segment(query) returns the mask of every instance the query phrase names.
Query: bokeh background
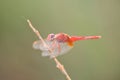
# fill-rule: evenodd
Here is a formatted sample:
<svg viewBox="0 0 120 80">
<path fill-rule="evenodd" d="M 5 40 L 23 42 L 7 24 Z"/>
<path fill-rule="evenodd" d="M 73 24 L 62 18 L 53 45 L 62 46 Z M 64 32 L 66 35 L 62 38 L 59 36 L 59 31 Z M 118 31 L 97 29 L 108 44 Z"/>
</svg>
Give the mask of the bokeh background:
<svg viewBox="0 0 120 80">
<path fill-rule="evenodd" d="M 67 54 L 57 57 L 65 67 L 67 71 L 73 80 L 120 80 L 120 32 L 120 0 L 0 0 L 0 80 L 66 80 L 64 75 L 56 68 L 54 61 L 48 58 L 41 56 L 41 51 L 32 49 L 32 43 L 38 39 L 31 29 L 29 27 L 27 23 L 26 19 L 30 19 L 35 27 L 39 30 L 41 34 L 44 38 L 50 33 L 57 33 L 62 32 L 66 33 L 70 35 L 101 35 L 103 39 L 95 40 L 89 40 L 76 42 L 74 48 Z"/>
</svg>

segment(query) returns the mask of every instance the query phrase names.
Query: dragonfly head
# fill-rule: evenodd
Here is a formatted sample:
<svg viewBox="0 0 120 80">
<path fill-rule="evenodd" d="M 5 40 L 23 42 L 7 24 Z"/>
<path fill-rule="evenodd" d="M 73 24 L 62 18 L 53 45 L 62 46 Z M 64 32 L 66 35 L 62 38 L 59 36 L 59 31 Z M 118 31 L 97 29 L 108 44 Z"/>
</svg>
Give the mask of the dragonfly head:
<svg viewBox="0 0 120 80">
<path fill-rule="evenodd" d="M 52 33 L 47 36 L 47 40 L 51 41 L 54 40 L 55 34 Z"/>
</svg>

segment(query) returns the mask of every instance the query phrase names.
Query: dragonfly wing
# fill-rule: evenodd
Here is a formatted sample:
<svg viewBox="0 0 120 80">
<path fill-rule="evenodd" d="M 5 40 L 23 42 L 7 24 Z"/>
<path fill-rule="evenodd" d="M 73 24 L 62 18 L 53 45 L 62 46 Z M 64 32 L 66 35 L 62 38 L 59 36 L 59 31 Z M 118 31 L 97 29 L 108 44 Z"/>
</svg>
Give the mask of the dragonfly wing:
<svg viewBox="0 0 120 80">
<path fill-rule="evenodd" d="M 40 49 L 41 41 L 39 40 L 34 42 L 33 43 L 33 48 L 36 49 Z"/>
<path fill-rule="evenodd" d="M 42 54 L 42 56 L 50 56 L 50 55 L 49 51 L 43 51 Z"/>
<path fill-rule="evenodd" d="M 48 49 L 42 42 L 43 41 L 37 40 L 39 41 L 35 41 L 33 44 L 33 48 L 35 49 L 39 49 L 43 51 L 45 50 L 49 50 Z M 51 43 L 45 40 L 46 43 L 49 47 L 49 43 Z"/>
<path fill-rule="evenodd" d="M 33 48 L 36 49 L 38 49 L 42 51 L 42 56 L 50 56 L 50 58 L 56 57 L 63 54 L 67 53 L 72 47 L 70 46 L 66 43 L 60 42 L 55 41 L 57 40 L 51 41 L 45 40 L 45 41 L 48 46 L 52 51 L 52 53 L 50 53 L 48 48 L 45 46 L 44 45 L 39 39 L 37 42 L 36 40 L 33 44 Z"/>
<path fill-rule="evenodd" d="M 50 53 L 49 51 L 43 51 L 42 54 L 43 57 L 50 56 L 50 58 L 56 57 L 58 56 L 54 53 Z"/>
<path fill-rule="evenodd" d="M 51 59 L 54 55 L 56 57 L 60 55 L 62 55 L 68 52 L 72 47 L 73 46 L 70 46 L 66 43 L 61 42 L 61 43 L 56 42 L 56 44 L 52 51 L 53 51 L 52 55 L 50 55 Z"/>
</svg>

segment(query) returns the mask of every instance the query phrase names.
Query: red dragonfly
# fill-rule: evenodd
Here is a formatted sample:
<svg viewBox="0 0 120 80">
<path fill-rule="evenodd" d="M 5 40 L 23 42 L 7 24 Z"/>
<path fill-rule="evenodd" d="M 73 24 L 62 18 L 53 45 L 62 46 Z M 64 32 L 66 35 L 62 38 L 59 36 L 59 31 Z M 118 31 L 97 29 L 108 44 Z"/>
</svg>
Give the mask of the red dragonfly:
<svg viewBox="0 0 120 80">
<path fill-rule="evenodd" d="M 44 38 L 45 43 L 49 46 L 47 47 L 43 44 L 41 40 L 36 41 L 33 43 L 33 47 L 36 49 L 38 49 L 42 51 L 42 56 L 50 56 L 50 58 L 56 57 L 65 53 L 71 49 L 73 47 L 74 43 L 75 42 L 81 40 L 97 39 L 101 38 L 101 36 L 69 36 L 68 34 L 62 33 L 55 34 L 51 33 L 53 34 L 49 34 L 45 40 Z M 52 50 L 52 54 L 50 54 L 48 47 Z"/>
</svg>

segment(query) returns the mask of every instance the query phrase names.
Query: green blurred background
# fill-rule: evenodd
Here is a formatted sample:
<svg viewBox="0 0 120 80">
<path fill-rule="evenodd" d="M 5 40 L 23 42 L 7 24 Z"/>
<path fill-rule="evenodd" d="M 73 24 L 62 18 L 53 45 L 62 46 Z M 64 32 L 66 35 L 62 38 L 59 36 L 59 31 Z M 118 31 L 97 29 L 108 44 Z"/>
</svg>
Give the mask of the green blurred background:
<svg viewBox="0 0 120 80">
<path fill-rule="evenodd" d="M 27 23 L 26 19 L 30 19 L 35 27 L 39 30 L 41 34 L 44 38 L 50 33 L 57 33 L 62 32 L 66 33 L 70 35 L 101 35 L 102 39 L 97 40 L 93 40 L 81 41 L 75 43 L 75 47 L 67 54 L 57 57 L 64 65 L 72 79 L 73 80 L 120 80 L 120 44 L 120 32 L 119 34 L 120 26 L 120 0 L 0 0 L 0 80 L 65 80 L 65 76 L 57 69 L 55 64 L 53 60 L 41 56 L 41 51 L 32 49 L 32 43 L 38 39 L 31 29 L 29 27 Z"/>
</svg>

